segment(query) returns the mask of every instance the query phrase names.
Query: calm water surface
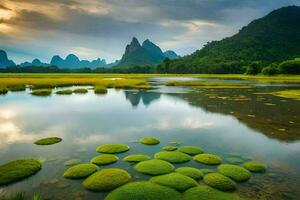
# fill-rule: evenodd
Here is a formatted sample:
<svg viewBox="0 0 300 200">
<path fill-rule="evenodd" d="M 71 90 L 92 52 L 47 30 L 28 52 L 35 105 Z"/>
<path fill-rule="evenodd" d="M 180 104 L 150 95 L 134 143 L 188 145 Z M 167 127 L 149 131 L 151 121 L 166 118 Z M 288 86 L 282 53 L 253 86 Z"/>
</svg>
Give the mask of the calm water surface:
<svg viewBox="0 0 300 200">
<path fill-rule="evenodd" d="M 66 160 L 75 159 L 80 159 L 83 164 L 98 154 L 95 150 L 97 146 L 107 143 L 125 143 L 131 146 L 130 151 L 119 155 L 120 161 L 112 165 L 103 167 L 119 167 L 127 169 L 133 176 L 133 180 L 147 179 L 150 177 L 136 173 L 132 169 L 133 165 L 123 162 L 122 158 L 129 154 L 138 153 L 152 155 L 170 142 L 178 142 L 182 145 L 200 145 L 206 152 L 219 154 L 225 159 L 236 154 L 246 160 L 254 159 L 264 162 L 270 166 L 266 174 L 255 174 L 247 183 L 239 184 L 237 192 L 243 197 L 251 199 L 296 199 L 300 194 L 299 188 L 300 180 L 300 151 L 299 132 L 300 101 L 288 100 L 263 94 L 267 90 L 275 90 L 266 88 L 226 90 L 204 90 L 191 92 L 183 88 L 169 88 L 161 87 L 156 90 L 145 92 L 117 90 L 112 89 L 105 95 L 95 95 L 92 91 L 84 95 L 58 96 L 54 94 L 50 97 L 34 97 L 25 92 L 10 93 L 4 96 L 0 96 L 0 163 L 22 158 L 37 158 L 44 161 L 42 170 L 37 174 L 23 181 L 4 187 L 0 187 L 0 194 L 8 194 L 20 191 L 25 191 L 30 195 L 34 193 L 39 193 L 46 199 L 87 199 L 91 200 L 102 199 L 107 195 L 103 193 L 95 193 L 84 190 L 81 185 L 82 181 L 63 179 L 62 174 L 68 168 L 63 165 Z M 50 146 L 38 146 L 33 144 L 34 140 L 48 136 L 57 136 L 63 138 L 63 142 Z M 145 146 L 131 141 L 147 136 L 157 137 L 161 139 L 161 144 L 154 146 Z M 175 166 L 194 166 L 200 168 L 209 168 L 206 166 L 192 161 L 185 164 L 180 164 Z M 286 111 L 291 108 L 291 112 Z"/>
</svg>

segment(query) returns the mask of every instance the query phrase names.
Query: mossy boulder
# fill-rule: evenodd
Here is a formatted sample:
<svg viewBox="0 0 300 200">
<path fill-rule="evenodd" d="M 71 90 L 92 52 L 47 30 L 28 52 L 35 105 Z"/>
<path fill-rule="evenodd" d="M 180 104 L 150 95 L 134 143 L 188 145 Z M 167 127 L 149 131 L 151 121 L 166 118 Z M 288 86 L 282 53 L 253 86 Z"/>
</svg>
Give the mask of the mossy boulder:
<svg viewBox="0 0 300 200">
<path fill-rule="evenodd" d="M 37 96 L 50 96 L 52 94 L 52 90 L 50 89 L 36 89 L 38 90 L 33 90 L 31 93 L 32 95 Z"/>
<path fill-rule="evenodd" d="M 256 172 L 261 173 L 266 171 L 267 170 L 267 166 L 264 164 L 260 162 L 256 161 L 249 161 L 251 162 L 247 162 L 243 164 L 243 167 L 248 170 L 252 172 Z"/>
<path fill-rule="evenodd" d="M 75 89 L 74 88 L 73 93 L 78 94 L 83 94 L 88 93 L 88 90 L 84 88 L 76 88 L 78 89 Z"/>
<path fill-rule="evenodd" d="M 173 146 L 167 146 L 163 147 L 163 150 L 168 151 L 173 151 L 177 150 L 177 147 Z"/>
<path fill-rule="evenodd" d="M 201 148 L 197 146 L 182 146 L 178 148 L 178 151 L 191 155 L 194 155 L 203 153 L 203 152 L 202 148 Z"/>
<path fill-rule="evenodd" d="M 155 159 L 164 160 L 173 163 L 182 163 L 187 162 L 191 160 L 191 157 L 188 155 L 184 153 L 176 151 L 163 151 L 155 154 L 154 157 Z"/>
<path fill-rule="evenodd" d="M 140 139 L 140 141 L 142 144 L 149 145 L 155 145 L 160 143 L 160 140 L 156 138 L 150 137 L 146 137 L 148 138 L 144 138 Z"/>
<path fill-rule="evenodd" d="M 242 200 L 239 196 L 233 193 L 229 193 L 217 190 L 211 187 L 204 185 L 199 185 L 199 186 L 191 188 L 183 193 L 183 200 Z"/>
<path fill-rule="evenodd" d="M 231 191 L 235 189 L 236 189 L 236 183 L 234 181 L 227 177 L 219 173 L 210 173 L 204 176 L 204 180 L 205 184 L 206 184 L 214 188 L 224 191 Z"/>
<path fill-rule="evenodd" d="M 201 163 L 209 165 L 217 165 L 221 163 L 222 163 L 222 159 L 218 156 L 213 154 L 199 154 L 195 156 L 194 155 L 194 160 Z"/>
<path fill-rule="evenodd" d="M 190 167 L 180 167 L 174 170 L 179 173 L 192 178 L 196 180 L 202 179 L 204 175 L 202 171 L 196 168 Z"/>
<path fill-rule="evenodd" d="M 57 91 L 56 94 L 61 95 L 70 95 L 74 92 L 71 90 L 59 90 L 61 91 Z"/>
<path fill-rule="evenodd" d="M 164 200 L 168 199 L 177 200 L 181 200 L 181 194 L 177 191 L 171 188 L 156 184 L 151 182 L 141 181 L 139 182 L 135 182 L 129 183 L 116 189 L 110 193 L 108 195 L 105 199 L 106 200 Z"/>
<path fill-rule="evenodd" d="M 0 165 L 0 186 L 9 184 L 15 182 L 19 181 L 33 175 L 39 171 L 41 170 L 42 166 L 41 162 L 37 160 L 31 159 L 27 159 L 23 160 L 18 160 L 12 161 L 2 165 Z"/>
<path fill-rule="evenodd" d="M 102 153 L 114 154 L 119 153 L 125 152 L 129 150 L 129 146 L 124 144 L 104 144 L 106 145 L 99 146 L 96 150 L 97 152 Z"/>
<path fill-rule="evenodd" d="M 120 159 L 116 156 L 111 154 L 102 154 L 104 155 L 100 155 L 95 157 L 91 159 L 91 163 L 99 165 L 106 165 L 117 162 Z"/>
<path fill-rule="evenodd" d="M 81 161 L 80 159 L 74 158 L 76 159 L 71 159 L 64 162 L 64 165 L 67 166 L 71 166 L 79 164 Z"/>
<path fill-rule="evenodd" d="M 105 94 L 109 91 L 106 90 L 108 89 L 102 86 L 96 86 L 94 89 L 94 93 L 97 94 Z"/>
<path fill-rule="evenodd" d="M 124 158 L 123 160 L 129 162 L 137 162 L 146 161 L 151 159 L 150 156 L 142 154 L 132 154 L 134 155 L 129 155 Z"/>
<path fill-rule="evenodd" d="M 171 173 L 169 174 L 157 176 L 151 178 L 150 181 L 151 182 L 161 185 L 176 189 L 177 190 L 181 192 L 193 187 L 197 186 L 198 184 L 193 178 L 183 175 L 179 173 Z"/>
<path fill-rule="evenodd" d="M 122 169 L 116 168 L 107 168 L 109 169 L 104 169 L 97 172 L 88 177 L 83 183 L 84 188 L 85 188 L 92 191 L 100 192 L 105 191 L 109 191 L 114 189 L 129 182 L 131 178 L 131 175 L 126 171 Z"/>
<path fill-rule="evenodd" d="M 80 165 L 76 165 L 66 170 L 64 174 L 62 175 L 66 178 L 73 179 L 80 179 L 85 178 L 96 172 L 98 169 L 98 167 L 96 165 L 92 164 L 78 164 Z"/>
<path fill-rule="evenodd" d="M 174 170 L 174 166 L 170 163 L 166 161 L 154 159 L 153 160 L 143 161 L 138 163 L 134 168 L 136 171 L 144 174 L 153 175 L 155 176 L 158 175 L 166 174 L 171 172 Z"/>
<path fill-rule="evenodd" d="M 38 140 L 34 142 L 36 145 L 50 145 L 58 143 L 62 141 L 62 139 L 58 137 L 48 137 L 50 138 L 45 138 Z"/>
<path fill-rule="evenodd" d="M 219 174 L 220 173 L 234 180 L 234 181 L 241 182 L 247 181 L 251 177 L 251 173 L 246 169 L 242 167 L 235 165 L 227 164 L 223 164 L 218 167 Z"/>
</svg>

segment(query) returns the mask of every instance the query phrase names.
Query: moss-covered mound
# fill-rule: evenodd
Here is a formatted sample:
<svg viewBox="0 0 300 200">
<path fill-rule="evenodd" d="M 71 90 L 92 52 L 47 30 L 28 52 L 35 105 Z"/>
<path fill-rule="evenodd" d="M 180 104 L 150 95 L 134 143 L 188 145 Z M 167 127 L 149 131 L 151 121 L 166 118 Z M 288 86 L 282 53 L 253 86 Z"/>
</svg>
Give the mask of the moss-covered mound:
<svg viewBox="0 0 300 200">
<path fill-rule="evenodd" d="M 235 189 L 236 187 L 236 183 L 229 178 L 219 173 L 210 173 L 204 176 L 204 180 L 205 184 L 206 184 L 214 188 L 224 191 L 230 191 Z"/>
<path fill-rule="evenodd" d="M 150 182 L 154 182 L 154 183 L 172 188 L 173 188 L 181 192 L 193 187 L 197 186 L 198 184 L 195 180 L 187 176 L 183 175 L 179 173 L 172 173 L 164 175 L 156 176 L 150 179 Z"/>
<path fill-rule="evenodd" d="M 164 160 L 173 163 L 180 163 L 187 162 L 191 160 L 191 157 L 188 155 L 184 153 L 176 151 L 163 151 L 155 154 L 154 157 L 155 159 Z"/>
<path fill-rule="evenodd" d="M 52 94 L 52 90 L 50 89 L 39 89 L 32 91 L 31 94 L 37 96 L 48 96 Z"/>
<path fill-rule="evenodd" d="M 177 147 L 173 146 L 167 146 L 163 147 L 163 150 L 168 151 L 173 151 L 177 150 Z"/>
<path fill-rule="evenodd" d="M 203 151 L 200 147 L 196 146 L 183 146 L 179 148 L 178 147 L 178 151 L 188 154 L 193 155 L 199 154 L 203 153 Z"/>
<path fill-rule="evenodd" d="M 104 155 L 100 155 L 95 157 L 91 159 L 91 163 L 93 163 L 99 165 L 106 165 L 117 162 L 119 158 L 117 156 L 109 154 L 102 154 Z"/>
<path fill-rule="evenodd" d="M 131 175 L 126 171 L 122 169 L 116 168 L 107 168 L 109 169 L 104 169 L 97 172 L 88 177 L 83 183 L 83 186 L 87 189 L 93 191 L 109 191 L 114 189 L 129 182 L 131 178 Z"/>
<path fill-rule="evenodd" d="M 97 94 L 105 94 L 109 91 L 106 90 L 108 89 L 102 86 L 96 86 L 94 89 L 94 93 Z"/>
<path fill-rule="evenodd" d="M 142 154 L 134 154 L 132 155 L 127 156 L 122 160 L 129 162 L 139 162 L 149 160 L 151 159 L 150 156 Z"/>
<path fill-rule="evenodd" d="M 175 190 L 171 188 L 159 185 L 154 183 L 143 181 L 139 182 L 137 182 L 129 183 L 111 192 L 105 199 L 106 200 L 164 200 L 168 199 L 177 200 L 181 200 L 181 194 Z"/>
<path fill-rule="evenodd" d="M 124 144 L 104 144 L 106 145 L 99 146 L 96 150 L 97 152 L 104 153 L 112 154 L 125 152 L 129 150 L 129 146 Z"/>
<path fill-rule="evenodd" d="M 57 91 L 56 94 L 61 95 L 70 95 L 74 92 L 71 90 L 59 90 L 61 91 Z"/>
<path fill-rule="evenodd" d="M 220 173 L 234 180 L 234 181 L 241 182 L 246 181 L 251 178 L 251 173 L 246 169 L 242 167 L 235 165 L 227 164 L 223 164 L 218 167 L 219 174 Z"/>
<path fill-rule="evenodd" d="M 243 167 L 252 172 L 257 172 L 261 173 L 266 171 L 267 170 L 267 166 L 264 164 L 260 162 L 256 161 L 249 161 L 251 162 L 247 162 L 243 164 Z"/>
<path fill-rule="evenodd" d="M 147 137 L 149 138 L 144 138 L 140 139 L 140 141 L 142 144 L 149 145 L 155 145 L 160 143 L 160 140 L 156 138 L 151 138 Z"/>
<path fill-rule="evenodd" d="M 81 164 L 74 166 L 66 170 L 63 176 L 66 178 L 74 179 L 78 179 L 85 178 L 96 172 L 98 169 L 96 165 L 92 164 Z"/>
<path fill-rule="evenodd" d="M 209 165 L 217 165 L 221 163 L 222 161 L 222 160 L 219 156 L 212 154 L 199 154 L 195 156 L 194 155 L 194 160 L 201 163 Z"/>
<path fill-rule="evenodd" d="M 78 94 L 83 94 L 88 93 L 88 90 L 84 88 L 77 88 L 79 89 L 75 89 L 74 88 L 73 93 Z"/>
<path fill-rule="evenodd" d="M 11 85 L 6 88 L 10 91 L 16 92 L 21 91 L 25 91 L 26 90 L 26 86 L 21 84 L 19 85 Z"/>
<path fill-rule="evenodd" d="M 241 198 L 235 194 L 231 193 L 228 193 L 220 191 L 205 185 L 200 185 L 196 187 L 194 187 L 184 192 L 183 196 L 183 200 L 241 200 Z"/>
<path fill-rule="evenodd" d="M 24 160 L 18 160 L 12 161 L 2 165 L 0 165 L 0 186 L 9 184 L 21 180 L 30 176 L 38 172 L 42 167 L 42 163 L 37 160 L 31 159 L 28 159 Z"/>
<path fill-rule="evenodd" d="M 174 170 L 179 173 L 192 178 L 196 180 L 202 179 L 204 175 L 202 171 L 196 168 L 190 167 L 180 167 Z"/>
<path fill-rule="evenodd" d="M 50 138 L 45 138 L 35 141 L 34 144 L 39 145 L 50 145 L 58 143 L 62 141 L 62 139 L 57 137 L 48 137 Z"/>
<path fill-rule="evenodd" d="M 8 90 L 5 88 L 0 88 L 0 95 L 3 95 L 8 93 Z"/>
<path fill-rule="evenodd" d="M 81 161 L 80 159 L 71 159 L 64 162 L 65 167 L 66 166 L 71 166 L 79 164 Z"/>
<path fill-rule="evenodd" d="M 155 176 L 158 175 L 166 174 L 171 172 L 174 170 L 174 166 L 170 163 L 162 160 L 152 159 L 154 160 L 143 161 L 138 163 L 134 168 L 137 171 L 144 174 L 153 175 Z"/>
</svg>

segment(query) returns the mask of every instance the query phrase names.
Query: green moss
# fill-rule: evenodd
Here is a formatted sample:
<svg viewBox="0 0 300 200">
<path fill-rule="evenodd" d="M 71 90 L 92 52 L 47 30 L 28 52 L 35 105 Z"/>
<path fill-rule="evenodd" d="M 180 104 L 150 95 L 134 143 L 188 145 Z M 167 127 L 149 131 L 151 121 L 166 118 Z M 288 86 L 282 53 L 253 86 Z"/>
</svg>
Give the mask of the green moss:
<svg viewBox="0 0 300 200">
<path fill-rule="evenodd" d="M 141 154 L 132 154 L 134 155 L 129 155 L 124 158 L 123 160 L 129 162 L 137 162 L 146 161 L 151 159 L 150 156 Z"/>
<path fill-rule="evenodd" d="M 59 90 L 61 91 L 57 91 L 56 94 L 61 95 L 70 95 L 74 92 L 71 90 Z"/>
<path fill-rule="evenodd" d="M 125 152 L 129 150 L 129 146 L 124 144 L 104 144 L 106 145 L 99 146 L 96 150 L 97 152 L 104 153 L 112 154 Z"/>
<path fill-rule="evenodd" d="M 83 94 L 88 93 L 88 90 L 84 88 L 77 88 L 79 89 L 75 89 L 74 88 L 73 93 L 79 94 Z"/>
<path fill-rule="evenodd" d="M 240 158 L 236 157 L 230 157 L 226 158 L 226 160 L 228 163 L 235 164 L 239 164 L 244 162 L 244 160 Z"/>
<path fill-rule="evenodd" d="M 140 138 L 140 142 L 143 144 L 148 145 L 155 145 L 160 143 L 159 139 L 155 138 L 143 138 L 141 140 Z"/>
<path fill-rule="evenodd" d="M 62 175 L 66 178 L 73 179 L 78 179 L 85 178 L 96 172 L 98 169 L 98 167 L 96 165 L 92 164 L 80 164 L 72 167 L 65 171 L 64 175 Z"/>
<path fill-rule="evenodd" d="M 105 154 L 97 156 L 93 158 L 92 157 L 91 163 L 93 163 L 99 165 L 106 165 L 117 162 L 119 158 L 117 156 L 109 154 Z"/>
<path fill-rule="evenodd" d="M 219 173 L 210 173 L 204 176 L 204 180 L 205 184 L 206 184 L 212 187 L 223 191 L 227 191 L 234 190 L 236 187 L 236 183 L 229 178 Z"/>
<path fill-rule="evenodd" d="M 215 171 L 216 170 L 205 168 L 201 169 L 200 170 L 204 173 L 202 174 L 214 173 Z"/>
<path fill-rule="evenodd" d="M 81 161 L 80 159 L 71 159 L 64 162 L 65 167 L 66 166 L 71 166 L 79 164 Z"/>
<path fill-rule="evenodd" d="M 183 146 L 179 148 L 178 151 L 188 154 L 193 155 L 199 154 L 203 153 L 203 151 L 200 147 L 196 146 Z"/>
<path fill-rule="evenodd" d="M 9 85 L 7 88 L 8 90 L 16 92 L 19 91 L 25 91 L 26 90 L 26 86 L 21 84 L 22 85 Z"/>
<path fill-rule="evenodd" d="M 196 180 L 202 179 L 204 175 L 202 171 L 196 168 L 190 167 L 181 167 L 174 170 L 179 173 L 192 178 Z"/>
<path fill-rule="evenodd" d="M 222 161 L 222 160 L 219 156 L 212 154 L 199 154 L 194 157 L 195 162 L 196 161 L 204 164 L 211 165 L 217 165 L 221 163 Z"/>
<path fill-rule="evenodd" d="M 8 90 L 5 88 L 0 88 L 0 95 L 3 95 L 8 93 Z"/>
<path fill-rule="evenodd" d="M 173 151 L 177 150 L 177 147 L 173 146 L 167 146 L 163 147 L 163 150 L 168 151 Z"/>
<path fill-rule="evenodd" d="M 200 185 L 196 187 L 194 187 L 184 192 L 183 196 L 183 200 L 241 200 L 241 198 L 235 194 L 231 193 L 228 193 L 220 191 L 205 185 Z"/>
<path fill-rule="evenodd" d="M 83 186 L 87 189 L 93 191 L 109 191 L 114 189 L 129 182 L 131 178 L 131 175 L 126 171 L 122 169 L 114 168 L 107 168 L 109 169 L 104 169 L 97 172 L 88 177 L 83 183 Z"/>
<path fill-rule="evenodd" d="M 0 200 L 26 200 L 25 195 L 25 193 L 20 193 L 22 192 L 15 194 L 14 195 L 6 196 L 0 196 Z M 33 200 L 35 200 L 34 198 Z"/>
<path fill-rule="evenodd" d="M 27 160 L 18 160 L 12 161 L 2 165 L 0 165 L 0 186 L 9 184 L 26 178 L 38 172 L 42 168 L 42 164 L 37 160 L 29 159 L 25 159 Z"/>
<path fill-rule="evenodd" d="M 62 141 L 62 139 L 57 137 L 48 137 L 50 138 L 45 138 L 38 140 L 34 142 L 36 145 L 50 145 L 58 143 Z"/>
<path fill-rule="evenodd" d="M 170 163 L 162 160 L 152 159 L 154 160 L 143 161 L 138 163 L 134 168 L 137 171 L 144 174 L 153 175 L 160 175 L 169 173 L 173 171 L 174 170 L 174 166 Z"/>
<path fill-rule="evenodd" d="M 247 162 L 243 164 L 243 167 L 252 172 L 265 172 L 267 170 L 267 166 L 264 164 L 260 162 L 254 161 L 249 161 L 251 162 Z"/>
<path fill-rule="evenodd" d="M 281 97 L 293 99 L 298 100 L 300 100 L 300 90 L 282 90 L 284 91 L 280 91 L 272 93 L 273 95 Z"/>
<path fill-rule="evenodd" d="M 106 94 L 108 92 L 106 88 L 102 86 L 96 86 L 94 89 L 94 93 L 97 94 Z"/>
<path fill-rule="evenodd" d="M 52 94 L 52 90 L 50 89 L 39 89 L 32 91 L 31 94 L 37 96 L 48 96 Z"/>
<path fill-rule="evenodd" d="M 150 179 L 150 182 L 154 182 L 154 183 L 172 188 L 173 188 L 181 192 L 193 187 L 197 186 L 198 184 L 195 180 L 187 176 L 183 175 L 179 173 L 172 173 L 164 175 L 156 176 Z"/>
<path fill-rule="evenodd" d="M 173 163 L 180 163 L 187 162 L 191 160 L 191 157 L 188 155 L 184 153 L 176 151 L 163 151 L 155 154 L 154 157 L 156 159 L 164 160 Z"/>
<path fill-rule="evenodd" d="M 246 181 L 251 178 L 251 173 L 246 169 L 242 167 L 235 165 L 227 164 L 223 164 L 218 167 L 219 174 L 220 173 L 234 180 L 234 181 L 241 182 Z"/>
<path fill-rule="evenodd" d="M 148 182 L 142 181 L 144 182 L 137 182 L 129 183 L 125 185 L 118 188 L 109 194 L 105 199 L 106 200 L 164 200 L 168 199 L 177 200 L 181 200 L 181 194 L 175 190 L 174 189 L 159 185 L 154 183 Z"/>
</svg>

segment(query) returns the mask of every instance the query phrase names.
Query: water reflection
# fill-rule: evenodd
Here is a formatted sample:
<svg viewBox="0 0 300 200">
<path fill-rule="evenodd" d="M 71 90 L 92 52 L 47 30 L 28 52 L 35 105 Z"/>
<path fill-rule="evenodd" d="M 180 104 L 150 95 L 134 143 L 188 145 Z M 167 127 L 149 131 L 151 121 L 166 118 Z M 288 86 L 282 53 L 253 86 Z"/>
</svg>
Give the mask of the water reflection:
<svg viewBox="0 0 300 200">
<path fill-rule="evenodd" d="M 130 102 L 133 107 L 137 107 L 141 101 L 145 106 L 149 106 L 152 103 L 157 100 L 161 97 L 161 94 L 159 93 L 154 92 L 140 91 L 124 91 L 125 96 L 128 101 L 130 101 Z"/>
</svg>

